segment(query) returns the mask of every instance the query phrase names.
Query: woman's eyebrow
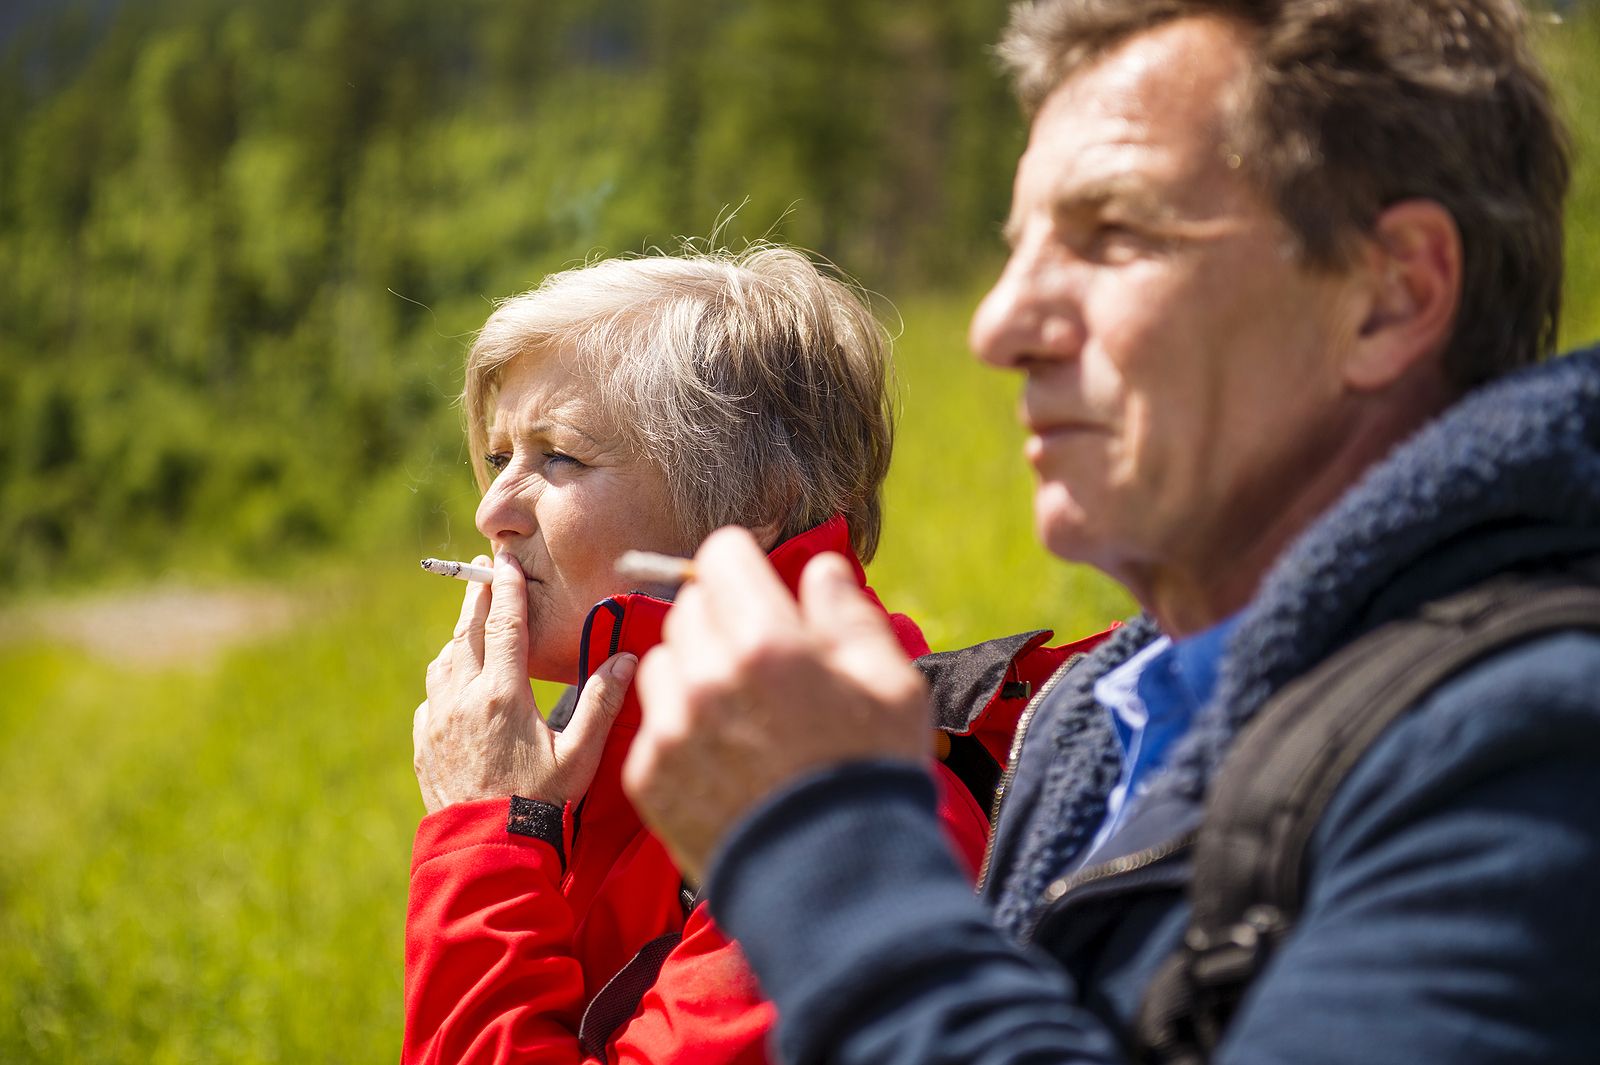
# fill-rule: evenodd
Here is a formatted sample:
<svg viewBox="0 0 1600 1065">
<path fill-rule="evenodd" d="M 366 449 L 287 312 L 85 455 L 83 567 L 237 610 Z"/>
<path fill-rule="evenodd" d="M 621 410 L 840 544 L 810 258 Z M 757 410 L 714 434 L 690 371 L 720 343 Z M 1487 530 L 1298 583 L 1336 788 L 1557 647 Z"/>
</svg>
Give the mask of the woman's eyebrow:
<svg viewBox="0 0 1600 1065">
<path fill-rule="evenodd" d="M 545 417 L 541 417 L 516 429 L 519 435 L 529 436 L 550 437 L 554 431 L 566 431 L 581 437 L 596 447 L 604 447 L 605 443 L 578 426 L 569 422 Z M 509 431 L 503 435 L 511 435 Z"/>
</svg>

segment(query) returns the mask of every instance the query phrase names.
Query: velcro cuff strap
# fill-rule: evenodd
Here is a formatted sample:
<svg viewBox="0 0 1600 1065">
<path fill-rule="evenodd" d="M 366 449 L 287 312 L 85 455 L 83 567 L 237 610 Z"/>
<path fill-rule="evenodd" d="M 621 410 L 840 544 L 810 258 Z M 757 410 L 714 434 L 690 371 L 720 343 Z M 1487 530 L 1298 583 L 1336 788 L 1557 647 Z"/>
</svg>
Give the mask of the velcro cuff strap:
<svg viewBox="0 0 1600 1065">
<path fill-rule="evenodd" d="M 508 833 L 539 839 L 553 846 L 564 869 L 565 859 L 563 840 L 563 810 L 561 806 L 513 795 L 510 800 L 507 824 Z"/>
</svg>

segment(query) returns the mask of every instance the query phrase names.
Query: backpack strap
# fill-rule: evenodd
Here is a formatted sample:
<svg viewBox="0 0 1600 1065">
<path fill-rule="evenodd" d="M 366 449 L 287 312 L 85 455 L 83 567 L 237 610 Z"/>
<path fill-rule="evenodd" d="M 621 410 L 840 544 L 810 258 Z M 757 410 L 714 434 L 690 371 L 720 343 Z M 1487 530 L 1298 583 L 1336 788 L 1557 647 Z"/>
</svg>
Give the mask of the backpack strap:
<svg viewBox="0 0 1600 1065">
<path fill-rule="evenodd" d="M 1389 623 L 1357 639 L 1272 697 L 1241 734 L 1212 785 L 1196 847 L 1191 895 L 1193 911 L 1183 945 L 1165 962 L 1148 989 L 1134 1030 L 1142 1060 L 1197 1065 L 1209 1059 L 1249 984 L 1296 922 L 1304 898 L 1307 848 L 1328 804 L 1350 771 L 1389 726 L 1441 684 L 1483 658 L 1539 636 L 1566 629 L 1600 630 L 1600 588 L 1565 570 L 1557 574 L 1500 577 L 1423 607 L 1416 616 Z M 1578 571 L 1593 576 L 1587 562 Z"/>
</svg>

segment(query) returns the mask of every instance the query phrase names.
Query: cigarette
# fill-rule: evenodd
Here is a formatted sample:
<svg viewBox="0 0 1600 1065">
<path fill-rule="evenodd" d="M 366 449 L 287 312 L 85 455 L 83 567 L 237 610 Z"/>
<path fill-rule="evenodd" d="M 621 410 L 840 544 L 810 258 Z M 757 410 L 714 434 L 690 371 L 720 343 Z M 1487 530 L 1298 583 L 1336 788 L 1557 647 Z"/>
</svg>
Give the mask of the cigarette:
<svg viewBox="0 0 1600 1065">
<path fill-rule="evenodd" d="M 675 587 L 694 579 L 694 567 L 691 560 L 679 557 L 638 550 L 629 550 L 620 555 L 616 563 L 615 572 L 621 577 L 642 582 Z"/>
<path fill-rule="evenodd" d="M 420 561 L 421 568 L 426 572 L 467 581 L 482 583 L 493 583 L 493 568 L 457 561 L 426 558 Z"/>
</svg>

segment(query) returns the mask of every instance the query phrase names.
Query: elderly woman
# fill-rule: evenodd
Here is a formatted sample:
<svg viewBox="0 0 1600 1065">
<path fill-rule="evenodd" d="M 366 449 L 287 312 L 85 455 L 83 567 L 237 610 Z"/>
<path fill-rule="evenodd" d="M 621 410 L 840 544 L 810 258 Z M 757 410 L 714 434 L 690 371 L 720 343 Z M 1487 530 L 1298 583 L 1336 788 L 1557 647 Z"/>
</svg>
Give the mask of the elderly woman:
<svg viewBox="0 0 1600 1065">
<path fill-rule="evenodd" d="M 406 1061 L 578 1062 L 582 1060 L 708 1063 L 764 1060 L 771 1015 L 735 947 L 722 937 L 658 841 L 645 830 L 620 789 L 621 765 L 639 720 L 628 686 L 638 658 L 658 641 L 670 590 L 634 588 L 614 572 L 619 553 L 634 548 L 687 555 L 711 529 L 734 523 L 753 529 L 792 591 L 806 562 L 823 551 L 843 554 L 861 583 L 880 532 L 880 488 L 889 464 L 892 434 L 886 337 L 855 292 L 794 251 L 766 246 L 742 253 L 612 260 L 558 274 L 495 309 L 467 356 L 465 409 L 483 497 L 475 523 L 494 548 L 494 583 L 468 586 L 456 633 L 427 671 L 427 696 L 415 721 L 416 771 L 427 810 L 414 845 L 406 953 Z M 940 765 L 941 809 L 952 843 L 971 868 L 980 860 L 988 823 L 972 793 Z M 527 683 L 529 676 L 583 686 L 574 706 L 542 721 Z M 1014 695 L 976 700 L 992 710 L 1002 743 L 1019 708 Z M 897 614 L 892 625 L 908 657 L 928 652 L 916 625 Z M 983 725 L 964 709 L 955 732 Z"/>
</svg>

